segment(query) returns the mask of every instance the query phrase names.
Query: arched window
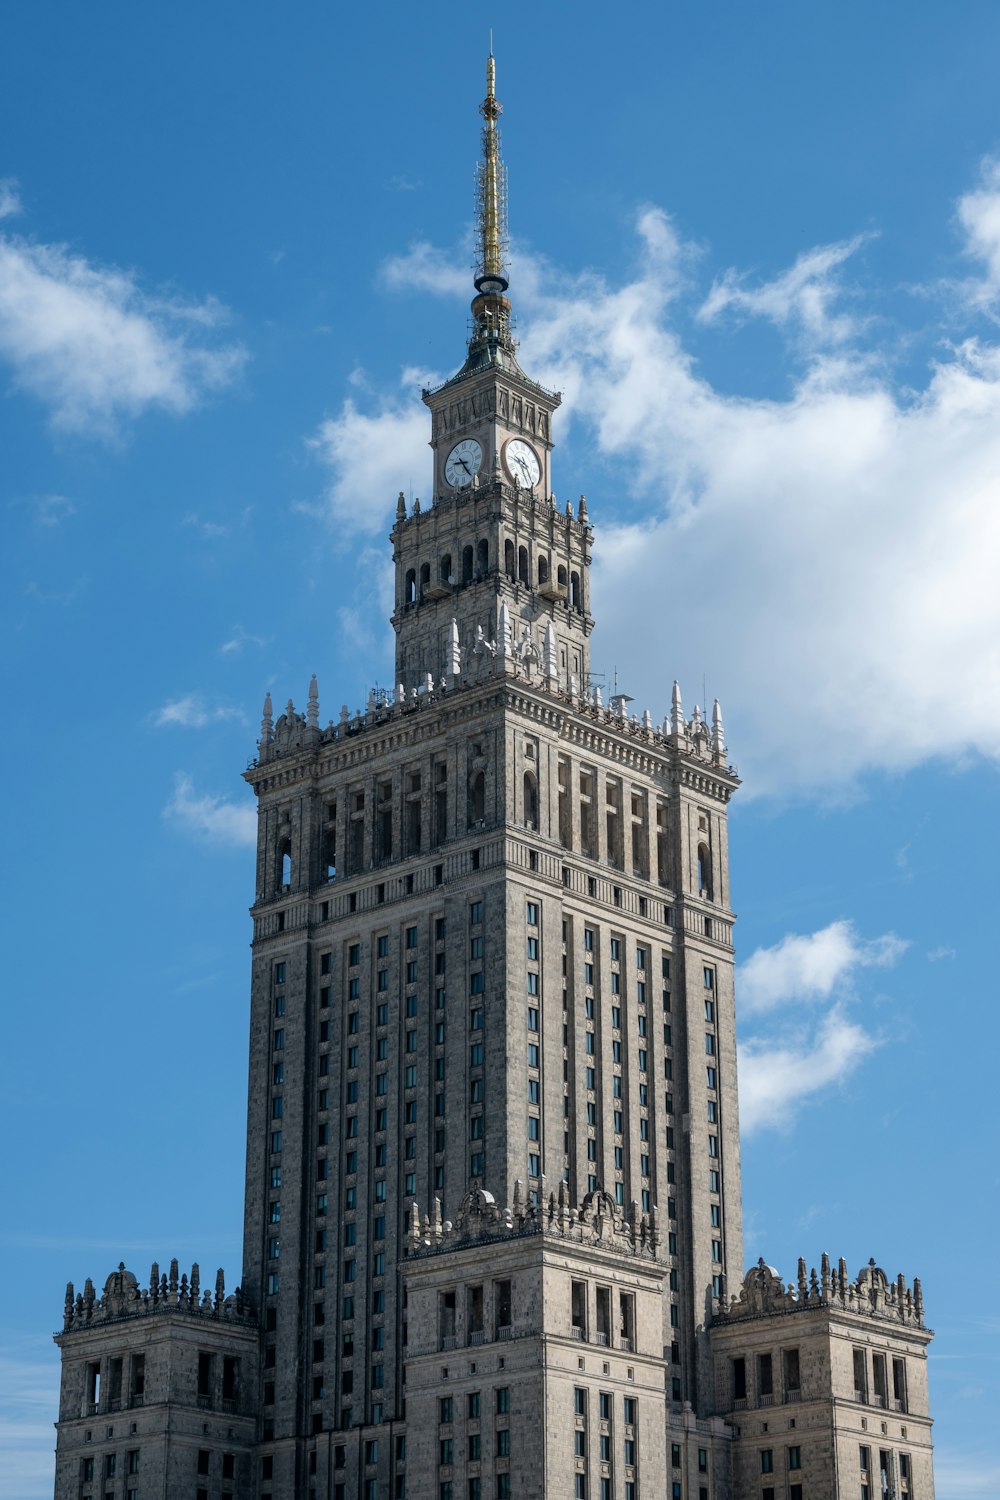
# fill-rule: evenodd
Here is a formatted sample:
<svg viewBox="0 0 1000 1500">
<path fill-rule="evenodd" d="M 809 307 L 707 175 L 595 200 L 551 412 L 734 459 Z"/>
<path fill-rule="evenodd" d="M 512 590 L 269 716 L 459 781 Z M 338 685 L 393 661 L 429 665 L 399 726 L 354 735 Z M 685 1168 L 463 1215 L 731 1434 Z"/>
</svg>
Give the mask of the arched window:
<svg viewBox="0 0 1000 1500">
<path fill-rule="evenodd" d="M 698 848 L 698 880 L 699 892 L 708 898 L 712 900 L 712 868 L 710 851 L 706 845 L 700 844 Z"/>
<path fill-rule="evenodd" d="M 581 606 L 580 589 L 580 581 L 579 574 L 575 571 L 570 574 L 570 603 L 572 607 L 579 609 Z"/>
<path fill-rule="evenodd" d="M 423 563 L 420 569 L 420 587 L 422 592 L 429 586 L 430 580 L 430 565 L 427 563 Z"/>
<path fill-rule="evenodd" d="M 469 822 L 471 826 L 483 823 L 485 819 L 485 776 L 481 769 L 472 774 L 469 785 Z"/>
<path fill-rule="evenodd" d="M 527 547 L 521 546 L 518 551 L 518 576 L 520 581 L 527 585 L 530 583 L 528 556 Z"/>
<path fill-rule="evenodd" d="M 452 582 L 452 559 L 450 554 L 446 554 L 441 558 L 440 569 L 440 579 L 443 584 L 448 585 Z"/>
<path fill-rule="evenodd" d="M 557 572 L 557 581 L 560 587 L 565 589 L 567 584 L 567 572 L 565 566 L 559 565 Z"/>
<path fill-rule="evenodd" d="M 547 557 L 541 555 L 538 560 L 538 579 L 539 585 L 545 584 L 549 578 L 549 566 Z"/>
<path fill-rule="evenodd" d="M 477 545 L 477 569 L 480 575 L 485 578 L 489 570 L 489 545 L 487 539 L 481 539 Z"/>
<path fill-rule="evenodd" d="M 416 573 L 414 569 L 410 569 L 406 572 L 404 595 L 404 603 L 409 604 L 415 603 L 416 598 Z"/>
<path fill-rule="evenodd" d="M 281 839 L 278 850 L 279 883 L 282 888 L 290 889 L 292 878 L 291 842 L 288 837 Z"/>
<path fill-rule="evenodd" d="M 462 584 L 465 585 L 471 583 L 473 578 L 474 560 L 474 551 L 472 545 L 468 545 L 463 548 L 462 561 Z"/>
<path fill-rule="evenodd" d="M 515 562 L 515 550 L 513 542 L 507 538 L 504 545 L 504 569 L 507 576 L 512 580 L 516 579 Z"/>
<path fill-rule="evenodd" d="M 524 825 L 530 829 L 537 830 L 538 824 L 538 785 L 533 772 L 525 771 L 523 781 L 523 811 Z"/>
</svg>

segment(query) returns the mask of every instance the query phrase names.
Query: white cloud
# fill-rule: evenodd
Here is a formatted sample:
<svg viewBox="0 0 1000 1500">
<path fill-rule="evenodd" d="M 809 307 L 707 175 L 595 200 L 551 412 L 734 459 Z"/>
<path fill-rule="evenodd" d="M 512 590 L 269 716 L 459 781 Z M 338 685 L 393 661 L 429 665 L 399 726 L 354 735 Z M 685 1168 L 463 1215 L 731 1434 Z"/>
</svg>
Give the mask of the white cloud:
<svg viewBox="0 0 1000 1500">
<path fill-rule="evenodd" d="M 252 847 L 256 844 L 257 824 L 256 806 L 251 803 L 238 804 L 210 794 L 196 792 L 191 778 L 185 772 L 175 775 L 174 790 L 163 812 L 164 817 L 182 831 L 215 845 L 237 847 Z"/>
<path fill-rule="evenodd" d="M 744 315 L 765 317 L 781 329 L 797 325 L 812 344 L 837 344 L 855 336 L 861 330 L 859 321 L 844 314 L 833 312 L 833 305 L 845 292 L 836 272 L 858 249 L 869 236 L 860 235 L 846 241 L 814 248 L 800 255 L 792 267 L 771 281 L 749 289 L 745 274 L 731 268 L 715 281 L 708 296 L 698 311 L 698 318 L 704 322 L 715 321 L 730 309 Z"/>
<path fill-rule="evenodd" d="M 826 1000 L 837 990 L 843 990 L 857 969 L 874 967 L 887 968 L 895 964 L 909 944 L 890 932 L 871 940 L 861 939 L 850 921 L 838 920 L 811 934 L 788 934 L 776 945 L 756 950 L 737 970 L 737 995 L 740 1012 L 745 1015 L 759 1014 L 788 1004 Z"/>
<path fill-rule="evenodd" d="M 980 184 L 960 198 L 957 208 L 957 216 L 965 236 L 965 248 L 968 255 L 984 263 L 985 274 L 980 281 L 965 283 L 964 289 L 972 301 L 981 305 L 993 303 L 1000 295 L 1000 158 L 987 158 L 982 162 Z"/>
<path fill-rule="evenodd" d="M 17 216 L 23 211 L 16 179 L 10 178 L 0 179 L 0 219 Z"/>
<path fill-rule="evenodd" d="M 0 236 L 0 359 L 10 366 L 14 386 L 28 392 L 50 407 L 54 424 L 64 429 L 109 432 L 121 421 L 153 408 L 184 414 L 207 394 L 231 381 L 244 360 L 239 348 L 204 341 L 223 319 L 223 310 L 211 300 L 198 304 L 153 297 L 142 291 L 132 273 L 92 264 L 63 246 L 35 244 L 21 238 Z"/>
<path fill-rule="evenodd" d="M 816 1093 L 844 1083 L 878 1043 L 862 1026 L 846 1017 L 842 1006 L 834 1006 L 814 1031 L 802 1027 L 780 1036 L 748 1038 L 739 1045 L 740 1121 L 742 1130 L 748 1134 L 765 1127 L 786 1127 L 801 1106 Z"/>
<path fill-rule="evenodd" d="M 338 416 L 325 420 L 310 443 L 320 460 L 330 468 L 333 475 L 324 500 L 323 512 L 347 534 L 382 530 L 395 511 L 396 498 L 400 490 L 409 491 L 410 479 L 427 475 L 427 410 L 411 396 L 425 372 L 405 371 L 404 380 L 410 398 L 391 397 L 380 402 L 374 412 L 362 412 L 353 400 L 345 401 Z"/>
<path fill-rule="evenodd" d="M 381 275 L 384 285 L 393 290 L 408 292 L 419 290 L 443 295 L 471 297 L 473 290 L 473 274 L 469 265 L 459 266 L 445 252 L 425 241 L 420 241 L 411 246 L 406 253 L 388 259 L 382 266 Z"/>
<path fill-rule="evenodd" d="M 927 953 L 928 961 L 933 963 L 945 960 L 953 960 L 957 957 L 956 948 L 943 945 L 934 948 Z"/>
<path fill-rule="evenodd" d="M 232 719 L 243 719 L 240 709 L 220 705 L 208 706 L 199 694 L 190 694 L 183 697 L 168 701 L 151 715 L 151 724 L 157 728 L 175 727 L 186 728 L 201 728 L 211 723 Z"/>
<path fill-rule="evenodd" d="M 230 527 L 224 524 L 204 519 L 196 512 L 190 512 L 182 518 L 181 524 L 196 530 L 205 540 L 216 540 L 229 535 Z"/>
</svg>

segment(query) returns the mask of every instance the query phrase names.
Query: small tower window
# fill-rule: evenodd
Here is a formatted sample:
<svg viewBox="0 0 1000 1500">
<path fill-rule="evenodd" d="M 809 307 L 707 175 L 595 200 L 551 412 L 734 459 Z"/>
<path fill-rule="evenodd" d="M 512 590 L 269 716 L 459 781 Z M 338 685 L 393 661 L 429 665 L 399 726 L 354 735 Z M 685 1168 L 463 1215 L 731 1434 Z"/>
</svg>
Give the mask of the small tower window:
<svg viewBox="0 0 1000 1500">
<path fill-rule="evenodd" d="M 404 596 L 404 603 L 409 604 L 415 603 L 416 598 L 416 573 L 414 569 L 409 569 L 406 574 Z"/>
<path fill-rule="evenodd" d="M 487 539 L 481 539 L 477 545 L 477 569 L 479 576 L 485 578 L 489 570 L 489 545 Z"/>
<path fill-rule="evenodd" d="M 538 579 L 539 585 L 545 584 L 549 578 L 549 565 L 547 557 L 541 555 L 538 560 Z"/>
<path fill-rule="evenodd" d="M 430 565 L 427 563 L 423 563 L 420 569 L 420 582 L 421 594 L 429 586 L 430 580 Z"/>
<path fill-rule="evenodd" d="M 558 585 L 565 590 L 567 583 L 567 572 L 565 566 L 559 565 L 557 572 L 557 579 Z"/>
<path fill-rule="evenodd" d="M 570 574 L 570 603 L 572 607 L 579 609 L 581 606 L 580 589 L 580 581 L 579 574 L 575 571 Z"/>
<path fill-rule="evenodd" d="M 515 550 L 513 542 L 508 538 L 504 544 L 504 570 L 506 574 L 512 581 L 516 579 L 515 562 Z"/>
<path fill-rule="evenodd" d="M 527 585 L 530 584 L 528 553 L 527 548 L 523 546 L 518 549 L 518 576 L 521 582 Z"/>
<path fill-rule="evenodd" d="M 449 585 L 453 582 L 452 569 L 452 559 L 450 554 L 446 554 L 441 558 L 440 569 L 440 577 L 442 584 Z"/>
<path fill-rule="evenodd" d="M 524 825 L 530 829 L 537 830 L 538 824 L 538 785 L 534 774 L 530 772 L 525 772 L 523 780 L 524 812 Z"/>
<path fill-rule="evenodd" d="M 278 861 L 280 885 L 285 889 L 290 888 L 292 876 L 291 845 L 291 838 L 285 837 L 280 841 L 278 849 Z"/>
<path fill-rule="evenodd" d="M 474 560 L 474 551 L 472 545 L 468 545 L 463 549 L 462 560 L 462 584 L 466 585 L 472 582 L 473 578 Z"/>
<path fill-rule="evenodd" d="M 469 785 L 469 815 L 470 825 L 481 824 L 485 819 L 485 777 L 483 772 L 480 770 L 473 773 Z"/>
<path fill-rule="evenodd" d="M 700 844 L 698 848 L 698 880 L 699 892 L 709 899 L 712 899 L 712 868 L 710 852 L 706 844 Z"/>
</svg>

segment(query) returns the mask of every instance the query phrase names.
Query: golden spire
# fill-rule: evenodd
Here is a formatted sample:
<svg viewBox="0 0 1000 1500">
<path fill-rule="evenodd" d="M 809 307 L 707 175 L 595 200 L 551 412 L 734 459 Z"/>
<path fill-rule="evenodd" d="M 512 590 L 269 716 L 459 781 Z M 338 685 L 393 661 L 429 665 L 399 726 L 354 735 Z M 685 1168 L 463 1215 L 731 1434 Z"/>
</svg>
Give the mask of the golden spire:
<svg viewBox="0 0 1000 1500">
<path fill-rule="evenodd" d="M 482 155 L 477 174 L 477 197 L 479 240 L 479 269 L 474 283 L 481 293 L 501 295 L 509 285 L 506 276 L 507 229 L 506 218 L 506 174 L 500 154 L 500 137 L 497 123 L 503 108 L 495 96 L 495 63 L 491 43 L 486 75 L 486 96 L 479 109 L 485 121 L 482 133 Z"/>
</svg>

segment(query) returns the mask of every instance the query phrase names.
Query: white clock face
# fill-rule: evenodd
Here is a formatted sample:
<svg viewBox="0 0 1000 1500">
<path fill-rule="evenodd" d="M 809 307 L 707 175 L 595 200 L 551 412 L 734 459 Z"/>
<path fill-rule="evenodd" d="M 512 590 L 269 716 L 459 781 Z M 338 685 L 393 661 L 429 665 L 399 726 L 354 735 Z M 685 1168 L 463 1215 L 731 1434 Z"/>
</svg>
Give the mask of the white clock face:
<svg viewBox="0 0 1000 1500">
<path fill-rule="evenodd" d="M 480 444 L 474 439 L 466 439 L 459 442 L 449 454 L 445 464 L 445 478 L 453 488 L 463 488 L 469 486 L 478 472 L 482 463 L 483 453 Z"/>
<path fill-rule="evenodd" d="M 504 453 L 505 465 L 511 477 L 519 486 L 530 489 L 537 484 L 541 476 L 541 467 L 537 454 L 528 443 L 520 439 L 513 439 L 507 443 Z"/>
</svg>

